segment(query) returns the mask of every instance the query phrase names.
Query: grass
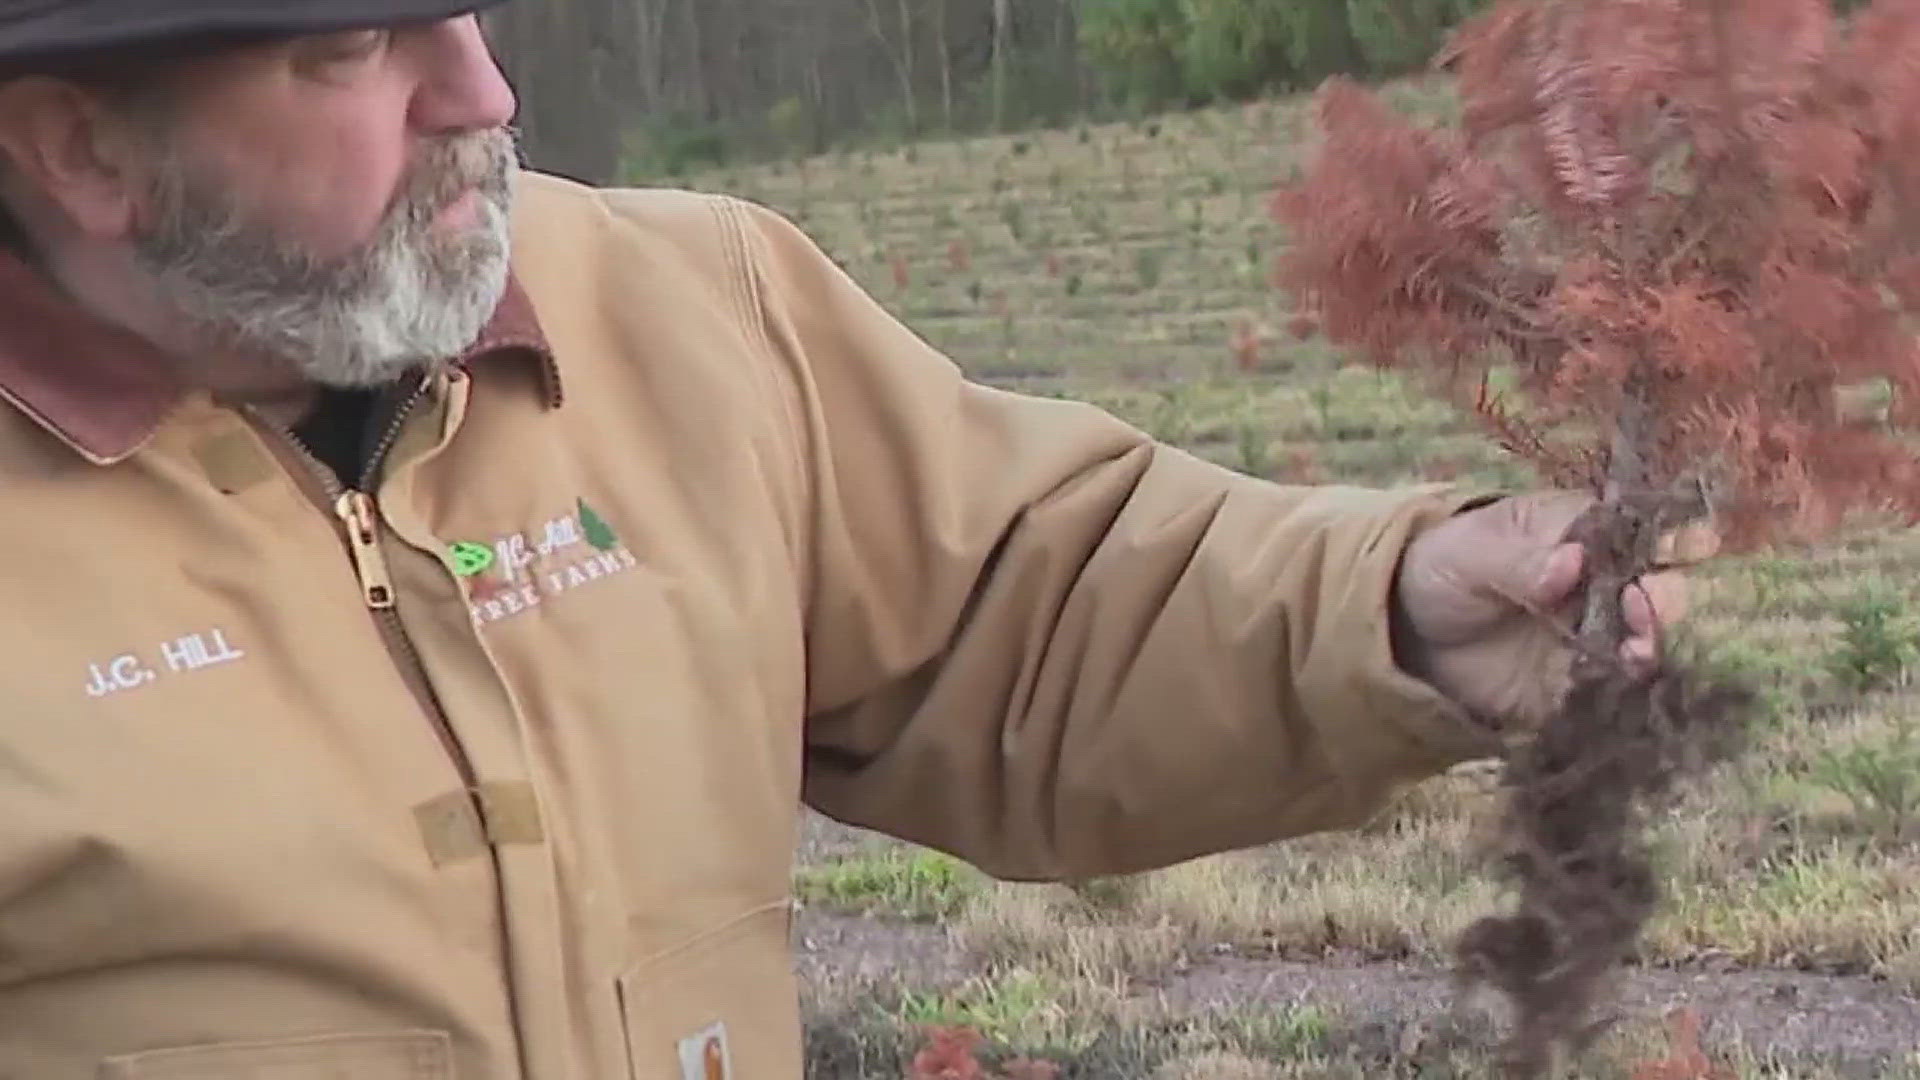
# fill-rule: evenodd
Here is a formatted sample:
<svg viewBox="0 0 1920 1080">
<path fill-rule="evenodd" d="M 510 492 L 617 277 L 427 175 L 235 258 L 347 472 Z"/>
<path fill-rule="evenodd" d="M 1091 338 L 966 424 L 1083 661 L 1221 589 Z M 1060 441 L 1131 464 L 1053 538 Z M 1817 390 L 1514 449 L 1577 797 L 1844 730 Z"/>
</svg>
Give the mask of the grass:
<svg viewBox="0 0 1920 1080">
<path fill-rule="evenodd" d="M 1487 1049 L 1495 1035 L 1486 1017 L 1462 1012 L 1411 1023 L 1303 1002 L 1221 1009 L 1178 1018 L 1113 997 L 1097 1001 L 1067 985 L 1043 986 L 1017 973 L 967 990 L 970 997 L 932 1004 L 896 992 L 831 1014 L 809 1029 L 809 1077 L 898 1077 L 927 1023 L 969 1022 L 986 1037 L 980 1059 L 989 1069 L 1016 1057 L 1066 1062 L 1062 1077 L 1086 1080 L 1126 1077 L 1144 1080 L 1483 1080 L 1498 1073 Z M 1797 1056 L 1736 1051 L 1715 1057 L 1742 1080 L 1920 1080 L 1920 1057 L 1885 1062 L 1823 1061 Z M 1586 1080 L 1634 1080 L 1648 1063 L 1665 1060 L 1677 1049 L 1670 1018 L 1624 1024 L 1605 1035 L 1574 1075 Z"/>
<path fill-rule="evenodd" d="M 795 892 L 798 899 L 830 909 L 844 911 L 880 911 L 906 919 L 934 919 L 958 914 L 983 887 L 984 878 L 976 871 L 949 856 L 929 850 L 887 846 L 841 857 L 818 865 L 803 867 L 796 873 Z"/>
<path fill-rule="evenodd" d="M 1534 482 L 1443 407 L 1288 330 L 1294 313 L 1267 280 L 1281 238 L 1264 213 L 1268 190 L 1296 164 L 1304 111 L 1299 100 L 1277 100 L 1124 124 L 1020 136 L 942 143 L 698 177 L 693 186 L 745 195 L 792 215 L 890 308 L 984 383 L 1097 403 L 1161 438 L 1230 467 L 1284 481 L 1392 484 L 1433 478 L 1506 489 Z M 1074 1077 L 1485 1076 L 1471 1039 L 1389 1032 L 1297 1002 L 1198 1024 L 1139 1012 L 1160 979 L 1222 958 L 1365 959 L 1444 965 L 1453 934 L 1496 901 L 1477 864 L 1475 836 L 1493 798 L 1486 770 L 1470 767 L 1420 786 L 1368 830 L 1210 858 L 1134 878 L 1065 886 L 996 884 L 933 854 L 883 845 L 799 870 L 800 895 L 834 910 L 938 922 L 978 965 L 979 979 L 961 988 L 896 987 L 891 1005 L 812 1003 L 817 1076 L 894 1076 L 919 1022 L 960 1019 L 980 1024 L 1008 1052 L 1067 1045 Z M 1760 681 L 1770 714 L 1749 757 L 1660 823 L 1657 842 L 1673 888 L 1637 959 L 1648 966 L 1709 964 L 1874 974 L 1920 992 L 1920 695 L 1908 675 L 1920 652 L 1920 537 L 1879 528 L 1825 548 L 1722 560 L 1701 574 L 1692 633 L 1713 658 Z M 1736 1059 L 1742 1077 L 1854 1076 L 1838 1064 Z M 1441 88 L 1417 81 L 1394 89 L 1403 108 L 1444 119 L 1453 105 Z M 1592 1075 L 1621 1075 L 1653 1033 L 1617 1039 Z M 1920 1077 L 1920 1063 L 1901 1063 L 1878 1075 Z"/>
</svg>

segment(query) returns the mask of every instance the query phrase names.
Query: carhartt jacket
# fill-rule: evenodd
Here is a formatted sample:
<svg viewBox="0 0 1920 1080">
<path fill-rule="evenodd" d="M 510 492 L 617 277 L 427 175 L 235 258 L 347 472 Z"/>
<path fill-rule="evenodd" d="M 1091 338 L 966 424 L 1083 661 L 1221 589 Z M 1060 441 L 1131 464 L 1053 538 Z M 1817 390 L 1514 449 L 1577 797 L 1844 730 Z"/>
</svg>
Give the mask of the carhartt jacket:
<svg viewBox="0 0 1920 1080">
<path fill-rule="evenodd" d="M 801 1074 L 800 1029 L 789 962 L 790 859 L 800 805 L 940 849 L 1016 880 L 1130 871 L 1365 820 L 1398 786 L 1491 748 L 1489 735 L 1393 663 L 1387 631 L 1389 582 L 1408 538 L 1464 504 L 1455 491 L 1275 486 L 1201 462 L 1087 406 L 979 387 L 875 304 L 786 220 L 742 200 L 677 192 L 595 190 L 531 173 L 519 179 L 514 287 L 479 343 L 390 409 L 366 480 L 344 485 L 257 413 L 173 384 L 165 357 L 80 313 L 17 262 L 0 269 L 0 705 L 0 1076 L 22 1080 L 792 1080 Z"/>
</svg>

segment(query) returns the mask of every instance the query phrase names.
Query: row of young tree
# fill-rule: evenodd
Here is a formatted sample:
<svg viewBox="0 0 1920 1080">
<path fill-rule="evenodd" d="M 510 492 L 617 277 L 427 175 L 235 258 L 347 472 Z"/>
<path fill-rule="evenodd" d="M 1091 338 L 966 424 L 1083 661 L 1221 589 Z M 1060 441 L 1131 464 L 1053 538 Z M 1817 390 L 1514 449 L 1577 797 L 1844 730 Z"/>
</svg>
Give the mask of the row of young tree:
<svg viewBox="0 0 1920 1080">
<path fill-rule="evenodd" d="M 935 133 L 995 130 L 1107 117 L 1312 84 L 1331 72 L 1378 74 L 1416 67 L 1431 55 L 1443 32 L 1482 0 L 545 0 L 498 6 L 489 17 L 491 31 L 524 100 L 522 122 L 531 157 L 541 167 L 591 180 L 664 174 L 731 156 L 812 153 L 858 139 L 908 139 Z"/>
</svg>

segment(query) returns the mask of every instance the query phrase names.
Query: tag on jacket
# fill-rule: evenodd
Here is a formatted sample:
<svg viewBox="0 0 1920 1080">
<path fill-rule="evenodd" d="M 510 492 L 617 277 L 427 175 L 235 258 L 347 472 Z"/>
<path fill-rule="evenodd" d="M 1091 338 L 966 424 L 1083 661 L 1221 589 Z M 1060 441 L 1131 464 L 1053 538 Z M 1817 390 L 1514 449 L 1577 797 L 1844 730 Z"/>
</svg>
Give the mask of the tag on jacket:
<svg viewBox="0 0 1920 1080">
<path fill-rule="evenodd" d="M 700 1032 L 681 1041 L 678 1048 L 683 1080 L 732 1080 L 733 1076 L 725 1022 L 716 1022 Z"/>
</svg>

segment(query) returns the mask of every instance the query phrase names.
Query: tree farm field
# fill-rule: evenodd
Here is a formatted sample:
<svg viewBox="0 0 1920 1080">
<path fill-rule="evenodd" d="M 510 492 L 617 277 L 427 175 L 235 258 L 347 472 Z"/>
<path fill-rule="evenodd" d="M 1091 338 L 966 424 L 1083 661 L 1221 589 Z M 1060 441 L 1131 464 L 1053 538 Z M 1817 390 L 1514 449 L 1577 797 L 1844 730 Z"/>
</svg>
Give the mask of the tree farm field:
<svg viewBox="0 0 1920 1080">
<path fill-rule="evenodd" d="M 902 1078 L 928 1026 L 976 1029 L 985 1064 L 1025 1056 L 1057 1064 L 1059 1077 L 1189 1079 L 1490 1076 L 1497 1015 L 1454 994 L 1447 965 L 1456 932 L 1499 902 L 1476 857 L 1476 842 L 1494 807 L 1494 769 L 1476 762 L 1414 788 L 1361 835 L 1315 836 L 1132 877 L 1057 885 L 995 883 L 946 856 L 811 818 L 798 847 L 796 952 L 807 1012 L 812 1078 Z M 1378 371 L 1345 361 L 1297 321 L 1269 278 L 1281 236 L 1268 215 L 1269 192 L 1301 159 L 1306 101 L 1275 99 L 1121 123 L 866 151 L 700 174 L 689 186 L 746 196 L 790 215 L 896 314 L 983 383 L 1097 403 L 1162 439 L 1233 468 L 1285 482 L 1391 485 L 1441 479 L 1498 489 L 1537 483 L 1448 410 Z M 1579 1068 L 1581 1076 L 1691 1080 L 1718 1077 L 1920 1077 L 1920 685 L 1920 533 L 1878 527 L 1808 554 L 1718 560 L 1698 573 L 1689 635 L 1762 686 L 1765 709 L 1752 751 L 1662 821 L 1657 844 L 1670 892 L 1619 992 L 1620 1021 Z M 1397 106 L 1444 124 L 1453 108 L 1444 83 L 1412 80 L 1389 88 Z"/>
</svg>

